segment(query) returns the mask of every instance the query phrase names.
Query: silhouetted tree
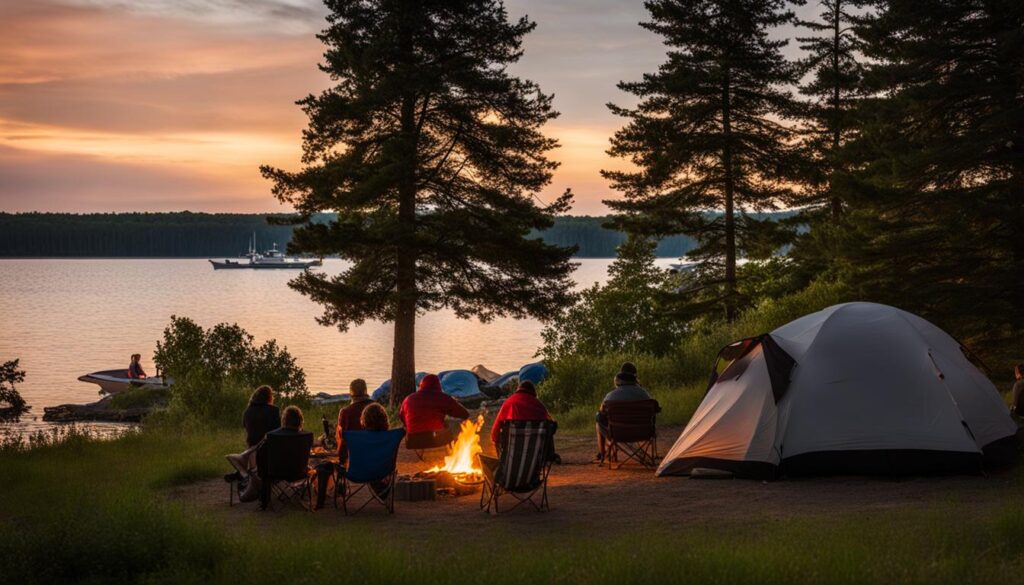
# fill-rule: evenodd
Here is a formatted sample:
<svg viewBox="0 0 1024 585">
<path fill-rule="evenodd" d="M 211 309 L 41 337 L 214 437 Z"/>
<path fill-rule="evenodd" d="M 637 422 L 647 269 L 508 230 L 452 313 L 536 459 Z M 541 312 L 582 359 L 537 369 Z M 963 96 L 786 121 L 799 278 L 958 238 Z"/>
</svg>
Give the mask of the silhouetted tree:
<svg viewBox="0 0 1024 585">
<path fill-rule="evenodd" d="M 1024 331 L 1024 156 L 1024 3 L 1014 0 L 889 0 L 864 27 L 865 54 L 874 62 L 865 78 L 874 97 L 864 106 L 864 142 L 873 156 L 860 174 L 856 200 L 851 202 L 849 237 L 840 260 L 855 268 L 855 282 L 873 297 L 920 313 L 981 346 L 1019 340 Z"/>
<path fill-rule="evenodd" d="M 486 320 L 501 316 L 549 318 L 572 299 L 570 280 L 572 249 L 552 246 L 528 234 L 550 226 L 554 215 L 568 210 L 572 197 L 569 191 L 548 205 L 538 205 L 535 194 L 548 183 L 557 164 L 546 157 L 557 142 L 541 133 L 542 125 L 557 115 L 537 84 L 509 75 L 508 66 L 520 59 L 522 38 L 536 26 L 525 18 L 510 22 L 500 0 L 329 0 L 328 28 L 318 37 L 328 46 L 321 67 L 335 83 L 330 89 L 299 101 L 310 120 L 304 135 L 304 168 L 296 173 L 265 167 L 262 173 L 274 182 L 274 194 L 304 216 L 327 210 L 338 212 L 335 222 L 298 227 L 289 249 L 317 254 L 339 254 L 353 265 L 336 278 L 309 271 L 292 282 L 292 286 L 326 308 L 319 322 L 342 328 L 371 319 L 395 323 L 391 401 L 398 402 L 414 388 L 415 322 L 418 312 L 450 308 L 458 317 Z"/>
<path fill-rule="evenodd" d="M 648 0 L 645 4 L 652 18 L 641 26 L 662 36 L 670 48 L 667 61 L 654 73 L 646 74 L 642 81 L 619 83 L 620 89 L 641 98 L 635 109 L 609 105 L 614 113 L 630 121 L 614 135 L 609 155 L 630 159 L 638 170 L 602 172 L 626 198 L 605 202 L 620 214 L 618 225 L 627 229 L 659 236 L 681 232 L 697 239 L 699 246 L 688 254 L 701 262 L 700 270 L 719 290 L 714 300 L 723 305 L 729 321 L 736 315 L 736 263 L 738 255 L 768 256 L 781 242 L 775 236 L 776 224 L 751 217 L 747 212 L 770 209 L 792 197 L 791 182 L 799 173 L 792 128 L 781 120 L 797 116 L 796 104 L 784 87 L 797 83 L 797 68 L 779 52 L 787 41 L 768 39 L 769 29 L 791 22 L 794 18 L 783 0 Z M 724 210 L 719 216 L 709 210 Z"/>
<path fill-rule="evenodd" d="M 17 419 L 31 408 L 26 403 L 16 388 L 16 385 L 24 381 L 25 372 L 19 368 L 20 360 L 16 359 L 0 364 L 0 419 Z"/>
<path fill-rule="evenodd" d="M 843 210 L 843 201 L 835 175 L 846 170 L 841 149 L 858 130 L 855 111 L 861 92 L 862 67 L 859 54 L 861 42 L 857 34 L 858 15 L 850 11 L 863 8 L 866 0 L 820 0 L 822 11 L 818 21 L 797 20 L 797 24 L 815 34 L 797 39 L 806 54 L 800 62 L 801 73 L 810 75 L 810 79 L 800 87 L 800 92 L 811 100 L 805 107 L 804 145 L 811 160 L 808 179 L 811 188 L 796 201 L 802 206 L 826 210 L 833 222 L 838 222 Z"/>
</svg>

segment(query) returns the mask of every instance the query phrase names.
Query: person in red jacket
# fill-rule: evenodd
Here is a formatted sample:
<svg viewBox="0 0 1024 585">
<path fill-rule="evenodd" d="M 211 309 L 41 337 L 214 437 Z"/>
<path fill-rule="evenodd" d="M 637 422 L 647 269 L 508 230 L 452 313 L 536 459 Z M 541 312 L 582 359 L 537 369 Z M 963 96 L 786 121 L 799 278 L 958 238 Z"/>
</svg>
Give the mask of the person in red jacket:
<svg viewBox="0 0 1024 585">
<path fill-rule="evenodd" d="M 493 424 L 490 435 L 491 440 L 497 449 L 500 445 L 500 424 L 506 420 L 522 420 L 526 421 L 543 420 L 553 420 L 544 404 L 536 396 L 536 389 L 531 381 L 523 381 L 512 395 L 502 404 Z"/>
<path fill-rule="evenodd" d="M 445 417 L 449 416 L 463 421 L 469 417 L 469 412 L 451 396 L 443 393 L 439 377 L 432 374 L 424 377 L 421 382 L 417 391 L 405 398 L 400 407 L 398 415 L 402 422 L 408 435 L 427 432 L 438 434 L 448 432 L 445 422 Z"/>
</svg>

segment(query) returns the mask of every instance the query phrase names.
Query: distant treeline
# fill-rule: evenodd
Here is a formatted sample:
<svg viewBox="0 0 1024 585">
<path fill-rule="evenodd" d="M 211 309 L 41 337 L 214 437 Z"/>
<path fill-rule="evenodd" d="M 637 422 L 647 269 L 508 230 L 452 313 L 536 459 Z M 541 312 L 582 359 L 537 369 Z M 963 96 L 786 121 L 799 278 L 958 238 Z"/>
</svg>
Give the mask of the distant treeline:
<svg viewBox="0 0 1024 585">
<path fill-rule="evenodd" d="M 217 214 L 176 212 L 169 213 L 70 214 L 58 213 L 0 213 L 0 257 L 195 257 L 236 256 L 246 251 L 253 233 L 261 250 L 276 242 L 282 250 L 291 238 L 292 227 L 268 224 L 266 214 Z M 617 246 L 626 238 L 624 233 L 603 228 L 606 217 L 557 217 L 554 226 L 540 234 L 547 242 L 564 246 L 577 245 L 579 257 L 614 257 Z M 663 239 L 658 246 L 658 256 L 678 257 L 694 247 L 693 240 L 683 235 Z"/>
</svg>

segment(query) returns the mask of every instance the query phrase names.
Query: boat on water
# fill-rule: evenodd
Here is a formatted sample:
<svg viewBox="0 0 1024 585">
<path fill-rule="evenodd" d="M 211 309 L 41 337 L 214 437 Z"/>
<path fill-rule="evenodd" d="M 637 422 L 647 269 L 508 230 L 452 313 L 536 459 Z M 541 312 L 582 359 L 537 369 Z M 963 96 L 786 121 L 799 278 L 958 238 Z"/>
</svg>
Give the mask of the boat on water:
<svg viewBox="0 0 1024 585">
<path fill-rule="evenodd" d="M 118 368 L 109 370 L 99 371 L 83 375 L 78 378 L 79 381 L 96 384 L 100 387 L 100 394 L 115 394 L 133 388 L 160 389 L 168 389 L 173 383 L 173 379 L 157 376 L 145 378 L 131 378 L 125 368 Z"/>
<path fill-rule="evenodd" d="M 686 256 L 682 256 L 678 262 L 669 264 L 670 271 L 679 272 L 683 272 L 687 273 L 692 272 L 695 270 L 699 263 L 695 261 L 688 260 Z"/>
<path fill-rule="evenodd" d="M 287 256 L 277 248 L 277 243 L 272 244 L 272 248 L 261 253 L 257 251 L 254 233 L 248 252 L 239 257 L 247 260 L 236 260 L 226 259 L 221 261 L 209 259 L 215 270 L 222 269 L 304 269 L 322 265 L 322 261 L 318 259 L 308 260 Z"/>
</svg>

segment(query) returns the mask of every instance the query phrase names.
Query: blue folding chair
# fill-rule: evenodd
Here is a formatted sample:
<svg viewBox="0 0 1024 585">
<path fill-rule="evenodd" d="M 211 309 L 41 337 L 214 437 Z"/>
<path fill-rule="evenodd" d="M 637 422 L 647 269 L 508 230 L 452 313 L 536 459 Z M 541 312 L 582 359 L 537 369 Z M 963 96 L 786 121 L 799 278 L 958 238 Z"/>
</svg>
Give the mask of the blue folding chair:
<svg viewBox="0 0 1024 585">
<path fill-rule="evenodd" d="M 394 500 L 398 451 L 405 433 L 404 429 L 399 428 L 386 431 L 343 431 L 343 436 L 348 452 L 348 466 L 335 483 L 334 502 L 336 508 L 340 496 L 345 514 L 349 514 L 348 502 L 365 487 L 370 495 L 362 504 L 350 513 L 355 514 L 374 501 L 383 505 L 390 513 L 394 513 Z M 353 485 L 359 485 L 353 490 Z"/>
</svg>

